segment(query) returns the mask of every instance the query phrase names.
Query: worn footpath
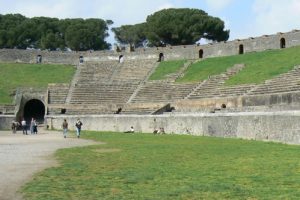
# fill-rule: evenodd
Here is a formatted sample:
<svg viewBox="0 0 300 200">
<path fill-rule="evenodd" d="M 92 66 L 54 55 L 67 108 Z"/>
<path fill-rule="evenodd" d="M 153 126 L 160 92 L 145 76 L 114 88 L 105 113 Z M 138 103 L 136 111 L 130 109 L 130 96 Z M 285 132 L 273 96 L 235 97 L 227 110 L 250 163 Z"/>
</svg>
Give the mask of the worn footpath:
<svg viewBox="0 0 300 200">
<path fill-rule="evenodd" d="M 20 130 L 15 134 L 11 133 L 11 131 L 0 131 L 0 200 L 22 200 L 22 195 L 18 192 L 22 186 L 28 181 L 30 181 L 34 174 L 44 169 L 57 165 L 53 155 L 56 150 L 63 148 L 67 148 L 71 147 L 97 144 L 101 144 L 90 140 L 79 139 L 72 135 L 70 135 L 65 139 L 63 136 L 62 132 L 41 130 L 39 134 L 35 135 L 23 135 Z"/>
</svg>

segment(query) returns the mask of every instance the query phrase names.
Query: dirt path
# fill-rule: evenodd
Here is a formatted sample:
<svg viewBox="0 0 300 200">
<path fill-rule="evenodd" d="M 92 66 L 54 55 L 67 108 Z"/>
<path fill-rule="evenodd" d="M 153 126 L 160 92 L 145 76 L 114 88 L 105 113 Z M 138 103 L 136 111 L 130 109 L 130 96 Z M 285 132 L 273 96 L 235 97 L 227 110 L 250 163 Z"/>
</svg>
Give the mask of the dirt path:
<svg viewBox="0 0 300 200">
<path fill-rule="evenodd" d="M 23 135 L 20 131 L 16 134 L 13 134 L 9 131 L 0 131 L 0 200 L 21 200 L 22 196 L 17 192 L 21 186 L 31 179 L 34 174 L 48 167 L 55 166 L 56 162 L 53 156 L 54 152 L 58 149 L 79 146 L 96 144 L 100 144 L 93 141 L 78 139 L 71 135 L 65 139 L 63 137 L 61 132 L 45 131 L 41 130 L 41 133 L 34 135 Z"/>
</svg>

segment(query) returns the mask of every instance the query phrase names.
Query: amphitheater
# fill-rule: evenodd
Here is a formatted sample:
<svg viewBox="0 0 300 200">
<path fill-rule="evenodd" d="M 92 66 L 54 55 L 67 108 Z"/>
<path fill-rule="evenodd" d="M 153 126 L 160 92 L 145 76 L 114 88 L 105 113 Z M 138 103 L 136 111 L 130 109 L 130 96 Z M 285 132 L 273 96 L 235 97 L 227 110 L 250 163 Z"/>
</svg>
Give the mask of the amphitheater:
<svg viewBox="0 0 300 200">
<path fill-rule="evenodd" d="M 43 90 L 32 88 L 26 88 L 18 89 L 16 93 L 14 103 L 10 105 L 0 105 L 0 129 L 8 129 L 12 120 L 21 118 L 25 116 L 27 120 L 33 115 L 49 129 L 60 129 L 62 121 L 65 117 L 71 124 L 75 124 L 75 119 L 80 118 L 84 125 L 83 130 L 110 131 L 122 132 L 128 130 L 130 126 L 134 126 L 136 132 L 152 133 L 154 129 L 163 128 L 167 134 L 183 134 L 239 138 L 272 141 L 295 144 L 300 144 L 300 79 L 300 69 L 297 65 L 290 71 L 258 85 L 251 84 L 227 87 L 223 85 L 226 80 L 243 70 L 244 64 L 234 65 L 224 73 L 208 77 L 204 81 L 193 83 L 178 83 L 174 81 L 183 75 L 184 71 L 194 62 L 211 57 L 227 56 L 276 49 L 287 48 L 300 45 L 300 31 L 294 30 L 290 32 L 218 43 L 201 45 L 179 46 L 169 46 L 156 48 L 118 49 L 111 51 L 68 52 L 28 50 L 4 49 L 0 50 L 0 62 L 40 63 L 49 63 L 72 64 L 76 68 L 76 72 L 71 82 L 67 84 L 49 84 L 47 89 Z M 155 70 L 161 60 L 177 60 L 186 58 L 185 66 L 177 73 L 171 74 L 166 80 L 149 80 L 150 76 Z"/>
</svg>

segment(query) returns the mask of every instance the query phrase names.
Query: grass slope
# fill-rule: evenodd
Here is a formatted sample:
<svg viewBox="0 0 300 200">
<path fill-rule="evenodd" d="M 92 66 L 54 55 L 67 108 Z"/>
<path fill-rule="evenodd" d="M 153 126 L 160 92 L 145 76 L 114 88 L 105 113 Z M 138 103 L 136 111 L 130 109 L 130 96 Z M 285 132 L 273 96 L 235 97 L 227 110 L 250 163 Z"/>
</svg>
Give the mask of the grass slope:
<svg viewBox="0 0 300 200">
<path fill-rule="evenodd" d="M 11 94 L 13 94 L 17 87 L 28 87 L 43 88 L 47 87 L 47 83 L 69 83 L 71 80 L 75 72 L 75 70 L 73 66 L 46 64 L 29 64 L 7 63 L 0 63 L 0 75 L 1 73 L 0 82 L 0 104 L 8 104 L 12 103 L 12 98 Z"/>
<path fill-rule="evenodd" d="M 151 75 L 149 79 L 152 80 L 161 80 L 165 79 L 167 75 L 178 72 L 179 71 L 181 67 L 183 67 L 186 60 L 175 60 L 173 61 L 166 61 L 160 62 L 158 67 L 156 68 L 155 72 Z"/>
<path fill-rule="evenodd" d="M 34 200 L 45 199 L 84 199 L 88 200 L 99 199 L 163 199 L 167 200 L 186 199 L 300 199 L 300 173 L 299 146 L 291 146 L 281 144 L 242 140 L 175 135 L 156 136 L 148 134 L 131 134 L 89 132 L 83 134 L 88 138 L 106 142 L 106 144 L 87 147 L 60 150 L 55 154 L 62 166 L 48 169 L 40 173 L 29 183 L 25 185 L 23 189 L 26 199 Z"/>
<path fill-rule="evenodd" d="M 300 50 L 300 46 L 291 48 L 276 50 L 272 50 L 261 52 L 249 53 L 241 55 L 229 56 L 225 57 L 209 58 L 191 65 L 187 70 L 185 74 L 182 78 L 177 80 L 179 82 L 196 82 L 205 80 L 208 76 L 222 73 L 226 71 L 226 69 L 231 67 L 235 64 L 239 64 L 243 63 L 246 67 L 239 73 L 235 76 L 229 79 L 226 83 L 226 85 L 253 84 L 258 84 L 277 75 L 284 73 L 290 70 L 295 66 L 300 64 L 300 58 L 299 54 Z"/>
</svg>

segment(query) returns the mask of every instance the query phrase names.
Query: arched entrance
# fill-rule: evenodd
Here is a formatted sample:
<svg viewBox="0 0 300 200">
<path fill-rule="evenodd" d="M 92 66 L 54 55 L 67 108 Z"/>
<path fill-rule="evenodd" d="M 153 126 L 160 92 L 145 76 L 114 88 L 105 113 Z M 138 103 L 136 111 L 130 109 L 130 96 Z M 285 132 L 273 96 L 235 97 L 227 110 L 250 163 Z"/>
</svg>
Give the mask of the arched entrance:
<svg viewBox="0 0 300 200">
<path fill-rule="evenodd" d="M 241 43 L 241 45 L 239 45 L 239 54 L 244 54 L 244 47 Z"/>
<path fill-rule="evenodd" d="M 84 60 L 83 56 L 79 56 L 79 63 L 83 63 L 84 61 Z"/>
<path fill-rule="evenodd" d="M 164 61 L 164 55 L 165 54 L 161 53 L 160 52 L 158 62 Z"/>
<path fill-rule="evenodd" d="M 199 52 L 199 58 L 202 59 L 203 57 L 203 52 L 204 54 L 203 49 L 200 49 Z"/>
<path fill-rule="evenodd" d="M 34 118 L 38 121 L 36 122 L 42 123 L 44 122 L 45 110 L 45 106 L 42 101 L 36 99 L 32 99 L 27 102 L 24 107 L 24 117 L 27 122 L 30 122 L 31 120 L 31 118 Z"/>
<path fill-rule="evenodd" d="M 119 57 L 119 63 L 123 63 L 124 61 L 124 57 L 125 56 L 121 55 Z"/>
<path fill-rule="evenodd" d="M 286 47 L 286 43 L 285 38 L 281 38 L 280 41 L 280 47 L 281 49 Z"/>
<path fill-rule="evenodd" d="M 42 63 L 42 56 L 41 55 L 37 55 L 36 59 L 36 63 Z"/>
</svg>

